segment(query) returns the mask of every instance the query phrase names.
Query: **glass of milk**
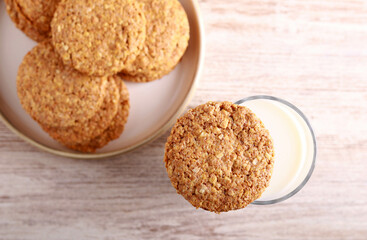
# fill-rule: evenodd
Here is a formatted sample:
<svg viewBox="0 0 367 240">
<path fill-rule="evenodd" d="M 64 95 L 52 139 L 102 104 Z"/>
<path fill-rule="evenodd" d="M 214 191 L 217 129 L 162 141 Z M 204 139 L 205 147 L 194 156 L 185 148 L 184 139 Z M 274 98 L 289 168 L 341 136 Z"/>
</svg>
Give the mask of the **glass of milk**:
<svg viewBox="0 0 367 240">
<path fill-rule="evenodd" d="M 277 203 L 285 200 L 294 195 L 303 188 L 311 176 L 315 165 L 316 155 L 317 149 L 315 136 L 312 128 L 309 122 L 303 113 L 296 107 L 292 104 L 284 100 L 275 97 L 263 95 L 258 95 L 239 100 L 235 104 L 248 107 L 259 117 L 269 131 L 273 139 L 275 156 L 274 161 L 274 167 L 272 177 L 269 185 L 260 198 L 253 202 L 253 204 L 263 205 Z"/>
</svg>

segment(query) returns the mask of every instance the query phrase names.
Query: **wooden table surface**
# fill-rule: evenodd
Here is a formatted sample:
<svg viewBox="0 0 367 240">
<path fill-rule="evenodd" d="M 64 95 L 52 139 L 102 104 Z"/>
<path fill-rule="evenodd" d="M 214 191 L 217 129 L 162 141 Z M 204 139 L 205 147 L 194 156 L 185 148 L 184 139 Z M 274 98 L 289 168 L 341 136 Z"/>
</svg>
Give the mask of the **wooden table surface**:
<svg viewBox="0 0 367 240">
<path fill-rule="evenodd" d="M 261 1 L 239 0 L 200 0 L 200 6 L 205 24 L 207 49 L 204 73 L 190 107 L 212 100 L 227 100 L 234 101 L 250 95 L 265 94 L 281 97 L 297 105 L 309 118 L 317 135 L 318 147 L 317 165 L 310 181 L 298 194 L 282 203 L 266 206 L 249 206 L 244 209 L 218 215 L 194 208 L 175 192 L 169 181 L 162 161 L 167 133 L 155 141 L 128 154 L 107 159 L 91 161 L 68 159 L 51 155 L 35 148 L 24 142 L 0 123 L 0 240 L 57 239 L 242 239 L 367 239 L 367 2 L 360 0 L 271 0 Z"/>
</svg>

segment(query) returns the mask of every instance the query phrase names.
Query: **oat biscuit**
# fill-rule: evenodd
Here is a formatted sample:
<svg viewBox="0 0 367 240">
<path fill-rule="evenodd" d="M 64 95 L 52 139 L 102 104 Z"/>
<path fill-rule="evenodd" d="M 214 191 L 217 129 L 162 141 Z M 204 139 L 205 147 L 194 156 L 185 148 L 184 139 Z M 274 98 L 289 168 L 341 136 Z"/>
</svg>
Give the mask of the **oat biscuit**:
<svg viewBox="0 0 367 240">
<path fill-rule="evenodd" d="M 73 145 L 66 145 L 70 148 L 78 151 L 85 152 L 95 152 L 99 148 L 101 148 L 106 145 L 111 141 L 117 139 L 121 135 L 123 131 L 128 118 L 130 106 L 129 95 L 127 87 L 124 83 L 120 78 L 116 76 L 115 80 L 120 92 L 120 101 L 117 113 L 113 119 L 109 127 L 100 135 L 86 143 Z"/>
<path fill-rule="evenodd" d="M 227 102 L 208 102 L 189 111 L 178 120 L 172 130 L 166 144 L 164 161 L 172 184 L 180 194 L 194 206 L 218 213 L 242 208 L 260 197 L 262 193 L 268 185 L 272 174 L 274 153 L 272 140 L 268 131 L 260 120 L 248 108 Z"/>
<path fill-rule="evenodd" d="M 15 23 L 16 27 L 23 31 L 27 36 L 34 40 L 39 42 L 45 40 L 51 36 L 51 31 L 50 25 L 53 15 L 60 0 L 5 0 L 7 11 L 12 21 Z"/>
<path fill-rule="evenodd" d="M 104 132 L 104 130 L 108 128 L 116 114 L 118 109 L 119 97 L 119 91 L 116 85 L 115 81 L 113 77 L 109 77 L 108 82 L 106 94 L 102 105 L 100 109 L 88 121 L 76 124 L 70 127 L 64 128 L 54 127 L 50 127 L 43 125 L 42 128 L 53 138 L 65 145 L 70 145 L 77 144 L 89 141 Z"/>
<path fill-rule="evenodd" d="M 52 47 L 50 40 L 37 45 L 25 56 L 18 70 L 17 81 L 17 86 L 18 96 L 23 107 L 38 123 L 52 127 L 66 127 L 74 125 L 78 122 L 84 122 L 91 118 L 101 106 L 104 98 L 107 81 L 107 77 L 92 77 L 81 73 L 63 64 L 62 61 Z"/>
<path fill-rule="evenodd" d="M 144 3 L 144 11 L 147 22 L 146 31 L 146 40 L 143 49 L 136 59 L 131 65 L 127 65 L 123 70 L 121 74 L 122 77 L 127 80 L 137 82 L 147 82 L 159 79 L 170 72 L 178 63 L 187 49 L 190 31 L 187 16 L 179 1 L 175 0 L 139 0 Z"/>
<path fill-rule="evenodd" d="M 62 0 L 59 5 L 55 13 L 51 24 L 53 45 L 62 58 L 65 64 L 71 65 L 78 70 L 86 74 L 99 76 L 112 75 L 118 72 L 135 60 L 136 56 L 141 50 L 145 40 L 145 29 L 146 21 L 142 11 L 142 4 L 131 0 Z"/>
</svg>

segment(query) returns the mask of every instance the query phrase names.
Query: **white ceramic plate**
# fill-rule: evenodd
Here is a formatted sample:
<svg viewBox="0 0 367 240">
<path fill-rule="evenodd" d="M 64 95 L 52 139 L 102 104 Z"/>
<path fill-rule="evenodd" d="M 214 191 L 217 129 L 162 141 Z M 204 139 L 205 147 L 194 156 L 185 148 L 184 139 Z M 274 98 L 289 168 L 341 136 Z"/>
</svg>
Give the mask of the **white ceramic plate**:
<svg viewBox="0 0 367 240">
<path fill-rule="evenodd" d="M 18 67 L 26 53 L 33 48 L 36 44 L 15 27 L 7 15 L 4 2 L 0 1 L 0 119 L 14 132 L 29 143 L 46 151 L 63 156 L 78 158 L 101 158 L 123 153 L 136 148 L 152 140 L 167 131 L 184 109 L 192 96 L 203 65 L 204 51 L 203 27 L 196 0 L 181 0 L 189 18 L 191 35 L 189 46 L 180 64 L 170 74 L 159 80 L 148 83 L 127 83 L 131 99 L 131 108 L 129 118 L 124 131 L 120 138 L 111 142 L 106 146 L 93 154 L 84 154 L 67 149 L 51 138 L 38 125 L 22 108 L 17 97 L 16 86 L 16 77 Z"/>
</svg>

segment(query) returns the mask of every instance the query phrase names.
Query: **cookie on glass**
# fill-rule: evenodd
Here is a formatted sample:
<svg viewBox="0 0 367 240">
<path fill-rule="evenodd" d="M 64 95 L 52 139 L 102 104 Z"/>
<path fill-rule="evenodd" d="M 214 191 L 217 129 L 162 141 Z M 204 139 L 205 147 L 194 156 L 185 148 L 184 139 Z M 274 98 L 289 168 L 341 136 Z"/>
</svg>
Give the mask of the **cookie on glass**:
<svg viewBox="0 0 367 240">
<path fill-rule="evenodd" d="M 218 213 L 243 208 L 261 196 L 268 185 L 271 177 L 274 163 L 274 150 L 272 138 L 262 122 L 250 109 L 227 102 L 209 102 L 190 110 L 177 120 L 166 143 L 164 160 L 168 175 L 172 184 L 181 195 L 195 207 Z"/>
</svg>

